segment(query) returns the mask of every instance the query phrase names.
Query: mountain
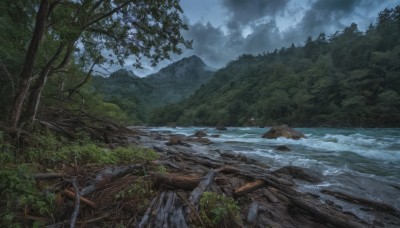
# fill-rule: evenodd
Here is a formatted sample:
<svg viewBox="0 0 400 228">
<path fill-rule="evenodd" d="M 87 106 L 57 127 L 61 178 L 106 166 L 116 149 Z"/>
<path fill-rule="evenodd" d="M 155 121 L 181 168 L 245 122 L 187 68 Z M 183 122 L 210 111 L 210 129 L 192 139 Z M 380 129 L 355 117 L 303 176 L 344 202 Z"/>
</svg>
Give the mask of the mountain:
<svg viewBox="0 0 400 228">
<path fill-rule="evenodd" d="M 152 108 L 159 107 L 164 105 L 178 102 L 190 96 L 199 88 L 210 80 L 216 71 L 208 66 L 197 56 L 193 56 L 184 58 L 163 68 L 158 72 L 142 78 L 138 77 L 131 71 L 121 69 L 113 73 L 108 77 L 94 77 L 92 83 L 93 87 L 104 96 L 107 102 L 111 102 L 119 106 L 131 116 L 139 121 L 144 122 L 149 112 Z"/>
<path fill-rule="evenodd" d="M 199 88 L 210 80 L 214 74 L 215 70 L 207 65 L 197 56 L 192 56 L 173 63 L 157 72 L 144 78 L 144 82 L 153 86 L 154 89 L 150 91 L 144 98 L 148 103 L 150 108 L 178 102 L 191 95 Z"/>
<path fill-rule="evenodd" d="M 354 23 L 329 37 L 322 33 L 315 39 L 309 37 L 306 41 L 304 46 L 282 48 L 271 53 L 264 53 L 257 55 L 243 55 L 215 73 L 214 77 L 191 97 L 177 104 L 167 106 L 159 110 L 150 120 L 153 125 L 161 125 L 171 122 L 175 122 L 179 125 L 203 125 L 214 126 L 220 124 L 235 126 L 255 125 L 260 126 L 283 124 L 298 126 L 385 127 L 400 127 L 400 26 L 400 10 L 396 9 L 386 10 L 380 13 L 376 24 L 370 26 L 366 32 L 361 32 Z"/>
</svg>

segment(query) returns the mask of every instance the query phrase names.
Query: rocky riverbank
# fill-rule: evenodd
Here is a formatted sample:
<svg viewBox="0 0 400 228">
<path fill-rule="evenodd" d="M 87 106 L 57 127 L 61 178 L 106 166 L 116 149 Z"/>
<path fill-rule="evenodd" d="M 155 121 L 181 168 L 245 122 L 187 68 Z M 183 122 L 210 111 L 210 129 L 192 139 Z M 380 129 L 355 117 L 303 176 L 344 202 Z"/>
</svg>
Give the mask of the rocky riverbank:
<svg viewBox="0 0 400 228">
<path fill-rule="evenodd" d="M 165 223 L 172 227 L 178 224 L 198 224 L 202 224 L 200 216 L 194 216 L 202 212 L 198 201 L 203 191 L 208 191 L 234 198 L 240 209 L 240 220 L 234 222 L 235 226 L 256 227 L 373 227 L 400 226 L 399 212 L 392 206 L 382 203 L 356 197 L 343 192 L 325 191 L 321 192 L 322 195 L 334 196 L 336 200 L 341 200 L 350 203 L 371 215 L 371 219 L 367 221 L 359 218 L 354 214 L 344 210 L 335 202 L 319 195 L 298 191 L 297 179 L 310 183 L 319 183 L 324 179 L 323 175 L 307 169 L 293 166 L 288 166 L 272 172 L 267 165 L 238 154 L 221 151 L 216 151 L 206 145 L 212 142 L 203 135 L 194 134 L 193 137 L 163 133 L 140 131 L 137 143 L 152 148 L 161 154 L 161 158 L 157 162 L 167 167 L 166 174 L 151 174 L 152 179 L 160 192 L 141 220 L 139 224 L 152 227 Z M 177 210 L 180 214 L 176 215 Z"/>
</svg>

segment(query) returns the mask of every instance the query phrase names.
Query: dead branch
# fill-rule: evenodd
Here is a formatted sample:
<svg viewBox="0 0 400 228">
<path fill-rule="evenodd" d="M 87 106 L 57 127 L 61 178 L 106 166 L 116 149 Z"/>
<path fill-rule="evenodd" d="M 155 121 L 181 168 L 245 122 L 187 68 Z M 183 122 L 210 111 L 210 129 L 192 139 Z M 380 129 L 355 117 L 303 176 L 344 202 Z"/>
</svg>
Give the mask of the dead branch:
<svg viewBox="0 0 400 228">
<path fill-rule="evenodd" d="M 76 177 L 74 177 L 72 181 L 72 183 L 75 193 L 75 205 L 74 210 L 71 216 L 70 228 L 74 228 L 77 217 L 79 213 L 80 205 L 80 199 L 79 190 L 76 183 Z"/>
<path fill-rule="evenodd" d="M 95 203 L 86 198 L 82 196 L 80 196 L 80 201 L 81 201 L 86 204 L 93 208 L 95 208 Z M 71 198 L 76 198 L 76 193 L 69 190 L 70 189 L 65 189 L 63 192 L 63 194 Z"/>
<path fill-rule="evenodd" d="M 138 164 L 134 164 L 134 165 L 121 166 L 113 167 L 108 167 L 96 175 L 95 179 L 91 180 L 87 185 L 88 186 L 84 188 L 80 191 L 80 195 L 84 196 L 89 194 L 101 188 L 107 183 L 113 179 L 116 178 L 123 176 L 129 173 L 136 172 L 143 170 L 143 165 Z"/>
</svg>

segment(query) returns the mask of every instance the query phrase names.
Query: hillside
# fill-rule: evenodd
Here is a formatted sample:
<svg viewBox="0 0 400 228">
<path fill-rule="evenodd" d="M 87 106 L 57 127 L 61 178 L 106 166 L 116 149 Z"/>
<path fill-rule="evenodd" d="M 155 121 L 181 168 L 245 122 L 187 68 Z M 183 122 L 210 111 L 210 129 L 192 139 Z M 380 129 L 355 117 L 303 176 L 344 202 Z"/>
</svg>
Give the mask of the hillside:
<svg viewBox="0 0 400 228">
<path fill-rule="evenodd" d="M 196 89 L 209 81 L 214 74 L 215 70 L 208 66 L 197 56 L 192 56 L 180 60 L 169 65 L 158 72 L 143 78 L 136 76 L 133 72 L 125 70 L 119 70 L 113 73 L 108 78 L 100 77 L 94 77 L 92 84 L 98 92 L 104 95 L 106 101 L 117 104 L 123 110 L 136 122 L 142 122 L 146 121 L 146 117 L 149 110 L 153 108 L 162 106 L 180 101 L 192 95 Z"/>
<path fill-rule="evenodd" d="M 152 124 L 161 125 L 170 122 L 176 122 L 181 125 L 215 125 L 220 124 L 240 126 L 251 125 L 263 126 L 283 123 L 298 126 L 390 127 L 400 127 L 400 45 L 400 19 L 398 10 L 393 9 L 381 12 L 376 23 L 370 25 L 366 32 L 361 32 L 354 23 L 329 37 L 322 33 L 315 39 L 309 37 L 306 41 L 304 46 L 283 48 L 270 53 L 263 53 L 256 56 L 252 55 L 243 55 L 217 72 L 211 81 L 188 99 L 176 105 L 171 105 L 157 111 L 151 120 Z"/>
</svg>

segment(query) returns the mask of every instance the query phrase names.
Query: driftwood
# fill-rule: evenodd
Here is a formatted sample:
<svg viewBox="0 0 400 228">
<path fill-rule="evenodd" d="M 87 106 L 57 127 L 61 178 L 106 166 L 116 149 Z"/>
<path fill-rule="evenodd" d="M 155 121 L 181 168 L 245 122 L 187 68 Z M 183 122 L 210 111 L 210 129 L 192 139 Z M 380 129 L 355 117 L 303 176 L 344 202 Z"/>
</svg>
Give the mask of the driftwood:
<svg viewBox="0 0 400 228">
<path fill-rule="evenodd" d="M 197 204 L 202 194 L 208 186 L 212 183 L 214 179 L 217 174 L 217 172 L 213 170 L 211 170 L 207 175 L 202 178 L 198 185 L 191 193 L 189 198 L 189 202 L 195 205 Z"/>
<path fill-rule="evenodd" d="M 153 181 L 155 186 L 159 186 L 164 185 L 172 187 L 176 187 L 190 190 L 194 189 L 198 185 L 202 178 L 197 176 L 185 176 L 166 173 L 155 173 L 154 176 Z"/>
<path fill-rule="evenodd" d="M 138 226 L 140 228 L 145 227 L 145 225 L 147 225 L 149 221 L 151 214 L 152 209 L 155 203 L 156 203 L 158 198 L 156 197 L 151 201 L 150 205 L 143 216 L 141 221 Z"/>
<path fill-rule="evenodd" d="M 397 214 L 399 214 L 399 212 L 392 206 L 384 203 L 366 199 L 354 196 L 353 196 L 340 192 L 328 190 L 321 190 L 321 193 L 327 194 L 346 201 L 365 206 L 372 208 L 375 210 L 381 211 L 385 211 Z"/>
<path fill-rule="evenodd" d="M 304 200 L 286 195 L 293 203 L 293 204 L 302 209 L 308 212 L 316 218 L 331 224 L 335 226 L 335 227 L 352 228 L 358 228 L 365 227 L 361 225 L 361 224 L 353 222 L 344 217 L 343 215 L 336 212 L 332 210 L 327 211 L 321 210 L 324 207 L 320 206 L 312 205 L 306 201 Z"/>
<path fill-rule="evenodd" d="M 89 182 L 86 187 L 81 190 L 80 193 L 82 196 L 90 194 L 95 191 L 101 188 L 107 183 L 113 179 L 116 178 L 123 176 L 129 173 L 141 171 L 143 168 L 143 166 L 139 164 L 134 164 L 136 165 L 119 166 L 115 167 L 108 167 L 100 172 L 95 178 L 95 179 Z"/>
<path fill-rule="evenodd" d="M 275 195 L 273 195 L 273 193 L 267 189 L 263 189 L 262 192 L 265 197 L 271 202 L 274 203 L 278 203 L 279 201 Z"/>
<path fill-rule="evenodd" d="M 184 228 L 188 227 L 184 216 L 182 208 L 182 204 L 178 197 L 176 193 L 172 191 L 168 191 L 166 192 L 162 192 L 160 196 L 155 200 L 153 200 L 150 206 L 147 210 L 141 221 L 137 227 L 180 227 Z"/>
<path fill-rule="evenodd" d="M 95 208 L 95 203 L 86 198 L 82 196 L 80 196 L 80 201 L 88 205 L 93 208 Z M 65 189 L 63 192 L 63 194 L 71 198 L 75 199 L 76 197 L 76 193 L 69 190 L 70 189 Z"/>
<path fill-rule="evenodd" d="M 233 193 L 235 197 L 243 196 L 244 195 L 261 187 L 265 185 L 265 182 L 262 180 L 255 180 L 257 181 L 246 183 L 246 184 L 235 189 Z"/>
<path fill-rule="evenodd" d="M 254 202 L 250 205 L 250 206 L 247 217 L 247 222 L 250 224 L 255 225 L 255 222 L 256 224 L 259 208 L 259 207 L 258 203 Z"/>
</svg>

